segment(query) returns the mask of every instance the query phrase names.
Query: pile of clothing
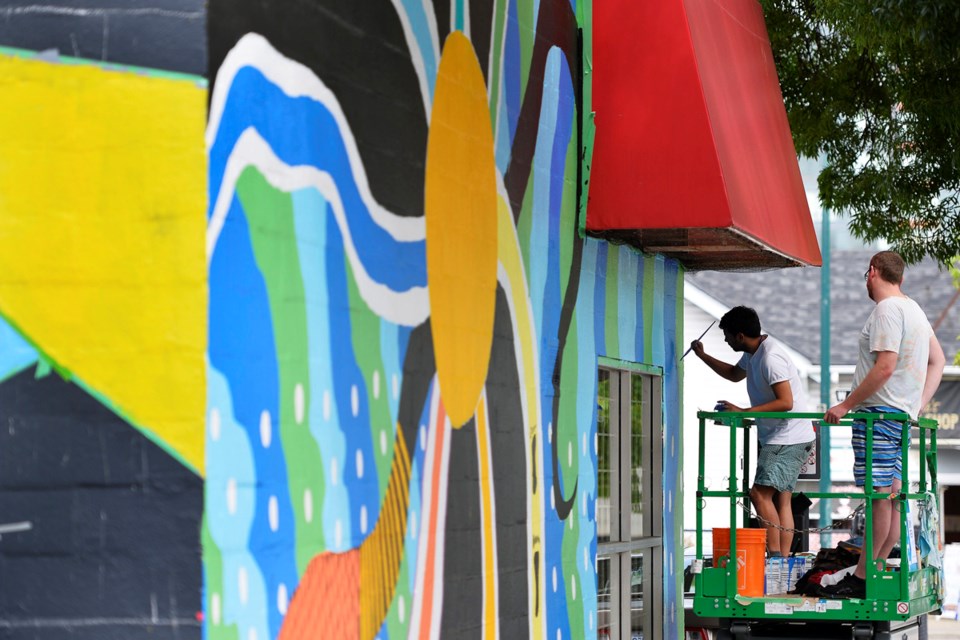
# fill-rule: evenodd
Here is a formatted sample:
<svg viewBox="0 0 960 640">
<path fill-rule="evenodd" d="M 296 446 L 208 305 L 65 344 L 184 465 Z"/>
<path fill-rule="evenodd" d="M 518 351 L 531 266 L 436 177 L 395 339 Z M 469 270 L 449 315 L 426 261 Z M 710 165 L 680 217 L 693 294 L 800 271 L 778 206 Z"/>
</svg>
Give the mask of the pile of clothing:
<svg viewBox="0 0 960 640">
<path fill-rule="evenodd" d="M 848 542 L 840 542 L 836 548 L 824 548 L 819 551 L 809 570 L 799 578 L 794 588 L 790 593 L 814 597 L 819 596 L 821 588 L 834 584 L 854 570 L 860 556 L 860 547 Z"/>
</svg>

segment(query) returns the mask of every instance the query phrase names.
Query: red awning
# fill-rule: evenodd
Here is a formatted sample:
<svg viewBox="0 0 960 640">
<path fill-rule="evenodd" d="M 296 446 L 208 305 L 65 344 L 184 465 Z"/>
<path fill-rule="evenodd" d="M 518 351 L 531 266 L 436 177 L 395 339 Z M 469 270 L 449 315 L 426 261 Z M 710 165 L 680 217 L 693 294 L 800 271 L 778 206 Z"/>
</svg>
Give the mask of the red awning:
<svg viewBox="0 0 960 640">
<path fill-rule="evenodd" d="M 626 240 L 645 250 L 675 256 L 690 269 L 762 268 L 821 264 L 821 257 L 804 191 L 760 5 L 754 0 L 610 0 L 594 3 L 593 60 L 592 82 L 596 129 L 586 226 L 589 233 Z"/>
</svg>

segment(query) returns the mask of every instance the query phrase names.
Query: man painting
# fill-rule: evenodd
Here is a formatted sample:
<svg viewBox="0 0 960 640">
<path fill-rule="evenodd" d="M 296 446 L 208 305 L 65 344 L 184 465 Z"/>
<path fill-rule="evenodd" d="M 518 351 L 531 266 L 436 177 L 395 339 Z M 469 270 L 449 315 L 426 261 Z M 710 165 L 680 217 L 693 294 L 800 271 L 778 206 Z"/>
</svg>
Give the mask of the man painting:
<svg viewBox="0 0 960 640">
<path fill-rule="evenodd" d="M 755 311 L 747 307 L 739 306 L 730 310 L 721 318 L 719 326 L 727 343 L 734 351 L 744 353 L 735 366 L 706 354 L 701 341 L 693 341 L 691 347 L 698 357 L 720 376 L 734 382 L 746 379 L 748 393 L 752 406 L 745 409 L 722 400 L 717 408 L 722 411 L 741 412 L 775 412 L 802 411 L 807 408 L 806 394 L 797 368 L 781 346 L 762 333 L 759 319 Z M 760 449 L 754 481 L 750 497 L 767 530 L 767 550 L 770 557 L 789 555 L 794 523 L 791 500 L 801 468 L 813 445 L 815 435 L 810 420 L 761 418 L 757 420 Z"/>
</svg>

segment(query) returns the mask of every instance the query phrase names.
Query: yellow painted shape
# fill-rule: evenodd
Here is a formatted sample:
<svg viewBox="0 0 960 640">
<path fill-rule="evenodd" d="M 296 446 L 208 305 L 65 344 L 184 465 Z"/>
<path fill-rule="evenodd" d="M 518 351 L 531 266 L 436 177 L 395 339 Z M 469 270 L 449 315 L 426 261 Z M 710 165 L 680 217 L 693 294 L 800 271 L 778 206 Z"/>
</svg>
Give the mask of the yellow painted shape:
<svg viewBox="0 0 960 640">
<path fill-rule="evenodd" d="M 493 135 L 487 107 L 487 93 L 480 65 L 468 39 L 461 32 L 453 32 L 446 39 L 438 72 L 427 149 L 425 184 L 426 255 L 433 339 L 441 394 L 453 427 L 458 429 L 474 415 L 486 378 L 492 341 L 496 292 L 497 252 L 497 198 Z"/>
<path fill-rule="evenodd" d="M 376 524 L 370 535 L 360 545 L 360 640 L 369 640 L 376 637 L 383 624 L 395 596 L 403 555 L 409 503 L 410 471 L 410 460 L 403 433 L 402 425 L 397 422 L 394 453 L 387 489 Z"/>
<path fill-rule="evenodd" d="M 476 422 L 476 431 L 480 474 L 482 547 L 483 585 L 483 638 L 490 640 L 495 640 L 498 636 L 498 587 L 497 552 L 495 530 L 494 491 L 492 473 L 492 459 L 490 447 L 487 402 L 486 391 L 477 407 Z"/>
<path fill-rule="evenodd" d="M 205 253 L 206 165 L 204 141 L 206 90 L 193 80 L 154 77 L 129 71 L 107 70 L 91 64 L 67 65 L 0 55 L 0 312 L 61 369 L 196 472 L 202 473 L 205 394 L 204 354 L 206 347 L 206 270 Z"/>
<path fill-rule="evenodd" d="M 535 485 L 530 481 L 531 473 L 527 472 L 529 539 L 528 557 L 530 564 L 530 572 L 538 583 L 529 589 L 530 637 L 537 640 L 543 637 L 545 619 L 542 614 L 546 574 L 541 552 L 544 536 L 543 495 L 539 488 L 544 487 L 542 457 L 538 455 L 540 444 L 538 440 L 540 418 L 539 381 L 533 312 L 528 291 L 519 239 L 506 195 L 500 192 L 498 203 L 498 260 L 507 281 L 503 283 L 507 293 L 514 333 L 515 356 L 518 363 L 518 374 L 523 390 L 521 395 L 526 433 L 526 455 L 537 481 Z M 540 553 L 541 560 L 536 566 L 532 559 Z M 539 594 L 541 602 L 534 601 Z"/>
</svg>

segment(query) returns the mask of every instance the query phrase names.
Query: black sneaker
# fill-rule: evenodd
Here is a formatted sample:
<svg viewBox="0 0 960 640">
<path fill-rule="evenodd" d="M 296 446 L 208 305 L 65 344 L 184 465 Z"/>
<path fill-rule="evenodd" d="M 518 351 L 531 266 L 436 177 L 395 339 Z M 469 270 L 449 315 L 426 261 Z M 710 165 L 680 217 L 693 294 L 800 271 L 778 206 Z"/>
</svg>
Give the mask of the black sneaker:
<svg viewBox="0 0 960 640">
<path fill-rule="evenodd" d="M 821 586 L 818 592 L 819 597 L 834 599 L 865 599 L 865 580 L 850 574 L 841 579 L 836 585 Z"/>
</svg>

